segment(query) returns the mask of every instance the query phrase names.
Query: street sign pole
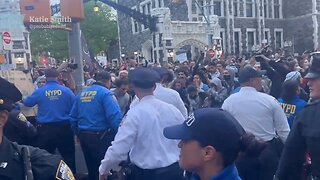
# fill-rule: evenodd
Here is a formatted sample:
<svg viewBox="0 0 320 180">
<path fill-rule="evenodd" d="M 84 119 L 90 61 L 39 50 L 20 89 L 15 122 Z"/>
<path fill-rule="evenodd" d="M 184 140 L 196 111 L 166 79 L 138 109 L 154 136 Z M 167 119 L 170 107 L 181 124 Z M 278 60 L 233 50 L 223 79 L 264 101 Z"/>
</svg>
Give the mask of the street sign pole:
<svg viewBox="0 0 320 180">
<path fill-rule="evenodd" d="M 76 91 L 78 92 L 82 90 L 84 86 L 83 64 L 82 50 L 81 33 L 80 29 L 80 25 L 78 22 L 72 24 L 72 29 L 68 34 L 69 54 L 70 59 L 74 61 L 73 63 L 74 63 L 78 64 L 78 68 L 75 70 L 74 77 L 76 85 Z"/>
</svg>

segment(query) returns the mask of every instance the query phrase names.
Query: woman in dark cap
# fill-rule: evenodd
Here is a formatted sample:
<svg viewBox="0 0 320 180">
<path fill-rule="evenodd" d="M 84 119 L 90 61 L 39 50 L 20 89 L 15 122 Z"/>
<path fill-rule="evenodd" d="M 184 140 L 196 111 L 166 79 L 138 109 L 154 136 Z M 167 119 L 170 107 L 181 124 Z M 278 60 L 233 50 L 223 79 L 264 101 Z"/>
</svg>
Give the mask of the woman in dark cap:
<svg viewBox="0 0 320 180">
<path fill-rule="evenodd" d="M 256 140 L 252 135 L 246 134 L 244 130 L 238 122 L 227 112 L 221 109 L 209 108 L 197 109 L 184 123 L 179 125 L 168 127 L 164 129 L 164 136 L 170 139 L 177 139 L 181 140 L 179 144 L 180 152 L 180 157 L 179 164 L 181 168 L 192 173 L 191 178 L 193 180 L 240 180 L 239 174 L 235 165 L 235 162 L 240 152 L 256 155 L 264 149 L 265 145 Z"/>
</svg>

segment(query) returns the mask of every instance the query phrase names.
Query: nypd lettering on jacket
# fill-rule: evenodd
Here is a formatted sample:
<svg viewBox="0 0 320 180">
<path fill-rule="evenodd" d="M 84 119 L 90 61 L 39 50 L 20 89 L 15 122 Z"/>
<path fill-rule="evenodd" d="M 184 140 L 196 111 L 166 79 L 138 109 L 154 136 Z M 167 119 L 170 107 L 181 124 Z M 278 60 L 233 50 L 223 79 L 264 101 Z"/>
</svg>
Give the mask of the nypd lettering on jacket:
<svg viewBox="0 0 320 180">
<path fill-rule="evenodd" d="M 38 112 L 37 121 L 41 123 L 45 123 L 63 121 L 70 119 L 69 113 L 72 107 L 75 97 L 72 91 L 68 88 L 59 84 L 56 80 L 48 80 L 46 85 L 36 90 L 29 96 L 22 101 L 25 106 L 32 107 L 38 104 Z"/>
<path fill-rule="evenodd" d="M 51 100 L 55 100 L 60 99 L 58 98 L 62 95 L 62 91 L 60 90 L 48 90 L 46 91 L 45 92 L 45 96 L 49 98 Z"/>
<path fill-rule="evenodd" d="M 80 99 L 82 103 L 89 102 L 91 102 L 95 97 L 97 93 L 97 91 L 89 91 L 85 92 L 82 92 L 80 96 Z"/>
<path fill-rule="evenodd" d="M 296 110 L 296 105 L 289 104 L 283 103 L 279 103 L 282 108 L 283 108 L 285 113 L 286 113 L 287 117 L 289 117 L 291 115 L 295 114 Z"/>
</svg>

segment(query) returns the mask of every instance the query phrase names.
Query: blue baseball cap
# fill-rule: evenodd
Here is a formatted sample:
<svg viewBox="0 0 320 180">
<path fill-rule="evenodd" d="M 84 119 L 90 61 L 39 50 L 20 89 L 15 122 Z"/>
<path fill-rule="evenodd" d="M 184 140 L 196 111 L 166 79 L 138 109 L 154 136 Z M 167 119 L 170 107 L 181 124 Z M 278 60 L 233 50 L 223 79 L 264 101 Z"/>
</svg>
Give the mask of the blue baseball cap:
<svg viewBox="0 0 320 180">
<path fill-rule="evenodd" d="M 213 108 L 203 108 L 197 110 L 187 118 L 187 120 L 182 124 L 164 128 L 163 133 L 165 137 L 169 139 L 188 140 L 194 140 L 198 141 L 201 145 L 206 146 L 212 146 L 219 152 L 226 155 L 235 156 L 235 158 L 240 150 L 240 142 L 241 138 L 245 133 L 244 129 L 232 115 L 225 111 L 221 109 Z"/>
<path fill-rule="evenodd" d="M 263 70 L 258 71 L 253 68 L 254 67 L 248 66 L 246 67 L 241 70 L 240 69 L 239 76 L 239 83 L 244 83 L 248 82 L 251 78 L 261 77 L 267 73 L 265 72 L 267 71 Z"/>
</svg>

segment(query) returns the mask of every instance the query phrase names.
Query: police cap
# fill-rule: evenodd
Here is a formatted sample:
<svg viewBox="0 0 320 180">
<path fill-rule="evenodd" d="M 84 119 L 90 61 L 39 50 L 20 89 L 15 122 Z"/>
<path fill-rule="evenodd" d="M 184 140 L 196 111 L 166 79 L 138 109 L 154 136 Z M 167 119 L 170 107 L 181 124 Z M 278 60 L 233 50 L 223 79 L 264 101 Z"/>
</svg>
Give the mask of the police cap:
<svg viewBox="0 0 320 180">
<path fill-rule="evenodd" d="M 0 110 L 6 110 L 11 111 L 14 103 L 22 99 L 22 95 L 15 85 L 0 77 Z"/>
<path fill-rule="evenodd" d="M 130 71 L 129 74 L 128 78 L 130 83 L 139 88 L 146 89 L 148 89 L 154 87 L 156 82 L 158 82 L 160 78 L 159 74 L 153 70 L 149 68 L 137 68 L 135 69 Z"/>
<path fill-rule="evenodd" d="M 309 71 L 305 77 L 307 79 L 315 79 L 320 78 L 320 52 L 316 52 L 318 53 L 313 53 L 312 56 L 312 60 L 311 65 Z"/>
</svg>

